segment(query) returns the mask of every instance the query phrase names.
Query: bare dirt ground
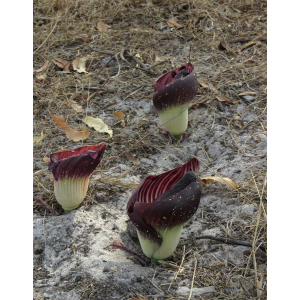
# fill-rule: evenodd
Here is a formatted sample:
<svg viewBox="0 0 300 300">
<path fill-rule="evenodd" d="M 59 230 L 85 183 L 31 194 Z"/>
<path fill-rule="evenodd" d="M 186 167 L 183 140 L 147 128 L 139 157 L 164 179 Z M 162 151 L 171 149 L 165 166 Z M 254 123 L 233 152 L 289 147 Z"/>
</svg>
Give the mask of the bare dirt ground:
<svg viewBox="0 0 300 300">
<path fill-rule="evenodd" d="M 42 71 L 34 73 L 33 86 L 33 135 L 38 136 L 43 132 L 43 139 L 34 145 L 34 162 L 33 237 L 34 299 L 216 299 L 265 299 L 267 287 L 266 237 L 267 219 L 266 176 L 267 146 L 267 84 L 266 1 L 133 1 L 43 0 L 34 2 L 34 69 L 40 69 L 47 60 L 49 65 Z M 119 240 L 127 247 L 142 253 L 139 242 L 126 214 L 126 205 L 137 184 L 149 174 L 159 174 L 185 163 L 195 156 L 200 162 L 199 177 L 217 175 L 233 178 L 240 186 L 234 190 L 218 182 L 202 185 L 203 194 L 198 211 L 184 227 L 179 245 L 172 256 L 157 264 L 144 267 L 126 253 L 107 246 Z M 53 151 L 80 146 L 83 142 L 72 142 L 52 119 L 49 113 L 64 117 L 68 125 L 79 130 L 88 130 L 90 134 L 83 144 L 107 143 L 105 154 L 99 166 L 92 175 L 87 196 L 79 208 L 66 214 L 54 198 L 53 179 L 45 161 Z M 180 144 L 172 143 L 160 136 L 157 130 L 143 138 L 156 127 L 158 116 L 152 104 L 153 83 L 162 73 L 187 63 L 191 47 L 191 62 L 195 66 L 200 89 L 189 110 L 188 137 Z M 86 59 L 85 66 L 87 73 L 76 72 L 71 66 L 67 72 L 52 62 L 56 57 L 72 62 L 79 54 Z M 113 136 L 95 131 L 80 120 L 87 116 L 102 119 L 113 131 Z M 254 247 L 224 243 L 200 236 L 221 237 L 250 243 Z M 39 196 L 60 214 L 56 215 L 35 202 Z M 112 114 L 117 111 L 125 113 L 125 128 Z M 112 27 L 102 33 L 95 26 L 100 20 Z M 175 17 L 183 28 L 169 27 L 166 21 Z M 87 99 L 101 87 L 108 77 L 108 83 L 87 103 Z M 91 41 L 86 44 L 78 34 L 86 34 Z M 139 55 L 144 66 L 134 61 L 126 51 L 139 60 Z M 160 58 L 165 62 L 146 70 Z M 130 147 L 129 152 L 116 159 L 112 159 Z M 233 40 L 242 36 L 244 40 Z"/>
</svg>

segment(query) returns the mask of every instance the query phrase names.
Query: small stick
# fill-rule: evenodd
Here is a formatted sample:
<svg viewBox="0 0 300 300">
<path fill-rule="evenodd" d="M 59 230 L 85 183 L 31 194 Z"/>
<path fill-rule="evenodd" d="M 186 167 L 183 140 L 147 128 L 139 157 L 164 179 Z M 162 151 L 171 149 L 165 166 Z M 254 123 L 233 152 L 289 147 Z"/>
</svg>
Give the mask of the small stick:
<svg viewBox="0 0 300 300">
<path fill-rule="evenodd" d="M 227 41 L 229 43 L 245 42 L 255 40 L 253 39 L 258 40 L 263 40 L 261 41 L 267 40 L 267 36 L 265 35 L 261 35 L 263 36 L 257 36 L 259 37 L 255 36 L 243 37 L 239 37 L 233 38 Z"/>
<path fill-rule="evenodd" d="M 57 215 L 58 215 L 60 214 L 56 211 L 45 202 L 43 201 L 41 197 L 37 197 L 35 201 L 36 201 L 37 204 L 40 204 L 50 211 Z"/>
<path fill-rule="evenodd" d="M 146 65 L 141 62 L 140 61 L 140 60 L 133 56 L 127 51 L 126 52 L 130 57 L 142 66 L 143 67 L 139 67 L 133 66 L 124 58 L 124 53 L 125 51 L 123 47 L 120 53 L 120 56 L 122 60 L 132 68 L 136 68 L 142 70 L 146 72 L 150 72 L 152 75 L 153 73 L 154 72 L 150 69 L 158 65 L 162 64 L 166 62 L 168 62 L 168 60 L 161 61 L 156 63 L 152 65 L 147 67 Z"/>
<path fill-rule="evenodd" d="M 100 72 L 112 61 L 113 57 L 111 57 L 99 70 L 97 75 L 99 76 Z"/>
<path fill-rule="evenodd" d="M 92 49 L 89 45 L 90 50 L 94 52 L 99 52 L 97 53 L 112 55 L 114 56 L 117 55 L 113 52 L 105 50 L 98 50 Z"/>
<path fill-rule="evenodd" d="M 176 273 L 175 277 L 174 278 L 171 282 L 169 286 L 168 291 L 169 291 L 174 280 L 175 281 L 177 277 L 177 276 L 179 273 L 181 269 L 181 267 L 185 258 L 185 245 L 183 249 L 183 254 L 181 263 L 177 272 Z"/>
<path fill-rule="evenodd" d="M 128 253 L 132 256 L 136 258 L 141 264 L 142 266 L 146 266 L 146 261 L 147 259 L 135 251 L 126 247 L 121 243 L 117 241 L 114 241 L 113 244 L 107 246 L 105 249 L 109 247 L 112 247 L 114 249 L 119 249 Z"/>
<path fill-rule="evenodd" d="M 254 243 L 252 243 L 241 241 L 230 239 L 218 237 L 210 236 L 202 236 L 198 237 L 195 237 L 195 239 L 209 239 L 214 240 L 227 244 L 237 245 L 241 245 L 245 246 L 250 247 L 252 248 L 253 244 Z M 266 246 L 262 245 L 257 246 L 260 248 L 264 251 L 266 251 Z"/>
<path fill-rule="evenodd" d="M 99 88 L 97 87 L 92 87 L 81 85 L 83 86 L 77 86 L 80 87 L 85 90 L 96 91 L 98 91 Z M 74 89 L 78 88 L 74 85 L 70 85 L 69 88 L 76 88 Z"/>
<path fill-rule="evenodd" d="M 55 24 L 53 28 L 48 36 L 40 46 L 35 50 L 33 54 L 35 54 L 44 44 L 49 38 L 53 32 L 56 27 L 58 20 L 58 16 L 55 23 Z"/>
<path fill-rule="evenodd" d="M 89 103 L 91 99 L 93 99 L 100 90 L 105 86 L 108 81 L 109 81 L 110 77 L 107 78 L 107 79 L 101 87 L 87 100 L 87 105 Z"/>
<path fill-rule="evenodd" d="M 120 53 L 120 56 L 122 60 L 132 68 L 133 66 L 124 58 L 124 54 L 123 56 L 125 50 L 124 49 L 123 47 Z"/>
<path fill-rule="evenodd" d="M 192 281 L 191 288 L 188 300 L 190 300 L 192 295 L 194 281 L 195 275 L 197 264 L 197 260 L 195 254 L 194 255 L 195 260 L 195 264 L 194 271 Z"/>
<path fill-rule="evenodd" d="M 137 58 L 131 54 L 127 51 L 125 49 L 124 53 L 127 55 L 140 65 L 141 67 L 140 69 L 145 71 L 148 72 L 153 75 L 154 73 L 151 69 L 147 69 L 149 68 Z"/>
<path fill-rule="evenodd" d="M 160 61 L 150 66 L 145 69 L 146 70 L 150 69 L 158 65 L 162 64 L 166 62 L 169 62 L 169 60 L 163 60 L 165 61 Z"/>
</svg>

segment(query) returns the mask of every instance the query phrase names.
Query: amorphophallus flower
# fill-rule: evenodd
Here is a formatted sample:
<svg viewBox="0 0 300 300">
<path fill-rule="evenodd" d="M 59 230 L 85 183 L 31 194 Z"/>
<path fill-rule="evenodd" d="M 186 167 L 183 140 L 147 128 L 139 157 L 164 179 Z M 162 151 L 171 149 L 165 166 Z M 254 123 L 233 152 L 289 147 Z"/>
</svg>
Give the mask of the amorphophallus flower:
<svg viewBox="0 0 300 300">
<path fill-rule="evenodd" d="M 201 194 L 201 183 L 199 178 L 197 179 L 193 171 L 199 169 L 199 161 L 194 158 L 187 163 L 179 167 L 159 175 L 149 175 L 138 186 L 129 200 L 127 207 L 127 212 L 130 219 L 136 227 L 140 243 L 143 251 L 145 255 L 155 262 L 159 259 L 164 259 L 170 256 L 175 250 L 178 244 L 183 226 L 194 214 L 199 206 Z"/>
<path fill-rule="evenodd" d="M 73 150 L 69 149 L 62 150 L 55 152 L 50 155 L 50 161 L 48 165 L 49 170 L 53 173 L 54 179 L 54 190 L 56 198 L 59 204 L 61 204 L 65 211 L 69 211 L 78 207 L 84 199 L 87 192 L 90 176 L 102 159 L 106 146 L 105 142 L 98 145 L 88 145 L 79 147 Z"/>
<path fill-rule="evenodd" d="M 158 113 L 160 122 L 162 124 L 163 124 L 186 108 L 186 110 L 164 125 L 163 131 L 164 130 L 173 138 L 181 140 L 185 139 L 185 134 L 188 124 L 188 110 L 187 108 L 189 104 L 196 95 L 198 88 L 198 83 L 194 67 L 190 62 L 185 65 L 170 71 L 164 74 L 154 81 L 154 87 L 153 104 Z"/>
</svg>

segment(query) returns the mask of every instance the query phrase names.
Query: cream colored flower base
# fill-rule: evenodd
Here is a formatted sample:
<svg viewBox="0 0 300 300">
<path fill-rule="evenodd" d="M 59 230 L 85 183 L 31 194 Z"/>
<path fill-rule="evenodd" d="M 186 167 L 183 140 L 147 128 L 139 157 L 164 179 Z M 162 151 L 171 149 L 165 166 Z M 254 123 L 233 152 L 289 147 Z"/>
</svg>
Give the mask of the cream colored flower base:
<svg viewBox="0 0 300 300">
<path fill-rule="evenodd" d="M 62 206 L 65 211 L 69 211 L 75 209 L 81 204 L 85 197 L 87 192 L 89 181 L 89 177 L 82 178 L 75 178 L 77 179 L 69 178 L 63 179 L 58 181 L 54 181 L 54 190 L 56 198 L 58 202 Z"/>
<path fill-rule="evenodd" d="M 138 230 L 137 231 L 140 243 L 143 251 L 146 256 L 153 259 L 164 259 L 170 256 L 175 250 L 179 242 L 183 226 L 184 225 L 180 225 L 180 226 L 173 227 L 175 228 L 169 230 L 167 229 L 163 231 L 157 230 L 156 231 L 160 234 L 163 239 L 163 241 L 160 247 L 159 246 L 159 245 L 148 240 L 142 237 Z"/>
<path fill-rule="evenodd" d="M 172 133 L 173 136 L 177 139 L 186 131 L 188 124 L 188 109 L 185 110 L 185 111 L 180 114 L 172 120 L 161 127 L 163 127 Z M 167 121 L 183 110 L 183 109 L 187 107 L 187 105 L 183 105 L 178 107 L 167 110 L 164 111 L 159 114 L 160 125 L 164 124 Z"/>
</svg>

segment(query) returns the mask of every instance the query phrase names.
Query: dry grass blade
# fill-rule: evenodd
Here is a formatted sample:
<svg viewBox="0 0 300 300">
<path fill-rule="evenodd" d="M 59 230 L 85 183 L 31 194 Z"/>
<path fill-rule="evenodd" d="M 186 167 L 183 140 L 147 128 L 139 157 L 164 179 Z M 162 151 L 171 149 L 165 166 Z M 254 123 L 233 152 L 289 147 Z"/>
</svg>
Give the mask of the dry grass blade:
<svg viewBox="0 0 300 300">
<path fill-rule="evenodd" d="M 190 300 L 192 296 L 193 287 L 194 283 L 195 276 L 197 265 L 197 260 L 195 254 L 194 256 L 195 262 L 194 271 L 193 275 L 192 280 L 191 288 L 188 300 Z"/>
<path fill-rule="evenodd" d="M 185 252 L 185 244 L 183 247 L 183 253 L 181 263 L 179 267 L 177 272 L 176 273 L 175 277 L 174 278 L 171 282 L 169 286 L 168 291 L 169 291 L 172 285 L 172 284 L 176 279 L 179 273 L 184 270 L 184 269 L 185 268 L 181 269 L 182 267 L 183 261 L 184 263 L 185 255 L 186 255 Z"/>
</svg>

